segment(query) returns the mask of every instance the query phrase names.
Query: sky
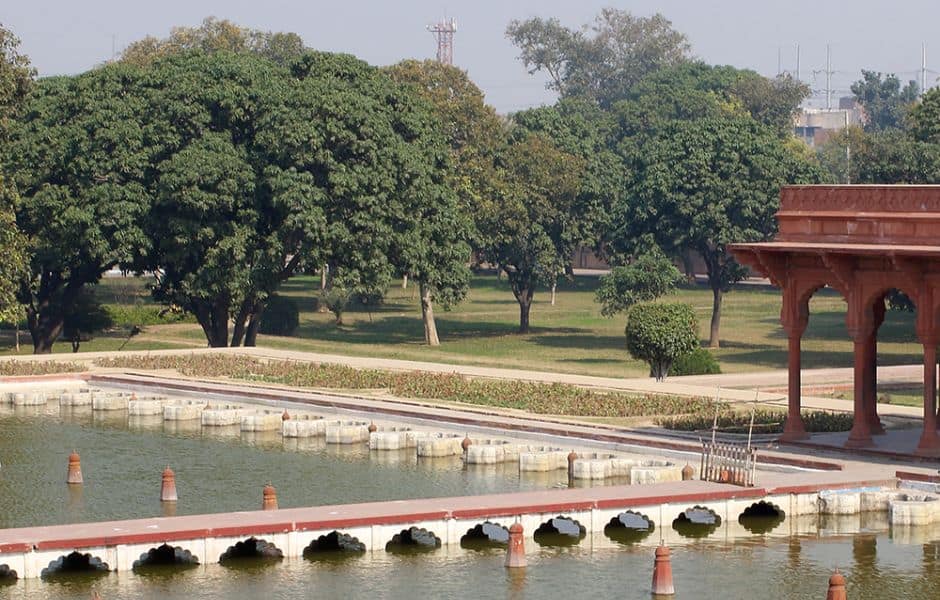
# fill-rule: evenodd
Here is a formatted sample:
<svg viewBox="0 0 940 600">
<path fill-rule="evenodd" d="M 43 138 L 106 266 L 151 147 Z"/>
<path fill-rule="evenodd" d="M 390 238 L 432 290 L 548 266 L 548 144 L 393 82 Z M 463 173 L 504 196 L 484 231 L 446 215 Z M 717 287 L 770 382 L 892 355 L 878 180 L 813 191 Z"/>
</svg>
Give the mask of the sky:
<svg viewBox="0 0 940 600">
<path fill-rule="evenodd" d="M 800 46 L 800 76 L 815 92 L 811 105 L 824 105 L 827 43 L 831 48 L 833 103 L 846 94 L 862 68 L 896 74 L 904 81 L 920 78 L 922 44 L 926 43 L 929 88 L 936 83 L 940 72 L 940 2 L 923 0 L 857 0 L 853 2 L 793 0 L 634 0 L 629 2 L 584 0 L 377 0 L 373 1 L 201 0 L 75 0 L 14 2 L 7 0 L 0 4 L 0 22 L 21 38 L 21 50 L 28 55 L 41 76 L 80 73 L 112 57 L 112 51 L 147 35 L 165 37 L 173 25 L 198 25 L 205 16 L 224 18 L 255 29 L 297 32 L 308 46 L 321 50 L 349 52 L 375 65 L 388 65 L 406 58 L 434 58 L 436 48 L 434 38 L 424 27 L 446 16 L 457 20 L 453 63 L 464 69 L 486 94 L 487 100 L 502 114 L 554 101 L 554 94 L 545 89 L 545 76 L 529 74 L 517 58 L 518 51 L 505 37 L 506 25 L 513 19 L 555 17 L 571 28 L 590 23 L 601 8 L 612 6 L 644 17 L 659 11 L 689 38 L 695 56 L 711 64 L 728 64 L 773 76 L 780 70 L 795 73 Z"/>
</svg>

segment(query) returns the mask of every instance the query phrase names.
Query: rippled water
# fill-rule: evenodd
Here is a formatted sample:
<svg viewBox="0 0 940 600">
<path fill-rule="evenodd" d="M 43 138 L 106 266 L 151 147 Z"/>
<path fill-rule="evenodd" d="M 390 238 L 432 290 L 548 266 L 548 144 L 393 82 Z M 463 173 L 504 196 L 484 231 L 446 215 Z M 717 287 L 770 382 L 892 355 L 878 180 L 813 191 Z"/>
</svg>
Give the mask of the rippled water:
<svg viewBox="0 0 940 600">
<path fill-rule="evenodd" d="M 0 527 L 161 515 L 158 498 L 161 469 L 168 463 L 175 467 L 180 495 L 177 515 L 259 508 L 263 482 L 276 484 L 281 507 L 427 496 L 474 494 L 565 486 L 565 472 L 521 477 L 516 467 L 463 468 L 460 459 L 417 460 L 412 452 L 371 454 L 363 447 L 326 446 L 321 440 L 282 440 L 279 435 L 246 436 L 235 430 L 168 429 L 160 418 L 128 422 L 122 413 L 59 412 L 24 408 L 0 412 Z M 648 598 L 656 533 L 639 544 L 618 544 L 595 532 L 571 547 L 542 547 L 529 538 L 528 567 L 519 573 L 505 570 L 503 549 L 471 550 L 449 547 L 418 554 L 365 553 L 342 560 L 313 561 L 297 559 L 263 563 L 241 561 L 234 567 L 213 564 L 139 572 L 69 575 L 53 580 L 28 580 L 0 586 L 0 598 L 48 600 L 87 599 L 97 589 L 104 599 L 160 599 L 349 598 Z M 712 537 L 672 549 L 677 599 L 824 599 L 831 569 L 838 567 L 847 575 L 851 600 L 940 599 L 940 534 L 913 544 L 908 537 L 879 533 L 854 536 L 794 538 L 761 535 L 725 543 Z M 64 484 L 67 454 L 74 448 L 81 453 L 86 484 L 77 489 Z"/>
<path fill-rule="evenodd" d="M 566 472 L 520 474 L 516 465 L 464 466 L 459 457 L 431 459 L 415 457 L 415 451 L 370 452 L 366 445 L 325 445 L 323 438 L 283 439 L 277 431 L 260 434 L 239 433 L 238 428 L 199 428 L 198 422 L 182 424 L 183 430 L 157 416 L 127 420 L 124 412 L 62 412 L 50 405 L 48 409 L 25 407 L 0 409 L 0 528 L 156 516 L 163 513 L 159 499 L 161 472 L 167 464 L 175 470 L 179 499 L 176 509 L 178 515 L 260 509 L 262 486 L 269 481 L 275 486 L 281 508 L 410 498 L 468 495 L 566 487 Z M 75 448 L 80 454 L 85 485 L 72 487 L 64 484 L 68 454 Z"/>
<path fill-rule="evenodd" d="M 112 573 L 93 579 L 72 577 L 58 582 L 31 580 L 0 589 L 0 595 L 41 600 L 87 599 L 94 587 L 106 599 L 200 599 L 399 598 L 473 598 L 477 599 L 600 598 L 648 599 L 654 549 L 650 546 L 625 546 L 591 550 L 589 536 L 579 547 L 530 549 L 527 568 L 517 573 L 503 568 L 504 553 L 498 549 L 479 552 L 446 548 L 420 555 L 365 554 L 340 561 L 291 560 L 264 566 L 231 568 L 211 564 L 187 570 L 165 570 L 156 575 Z M 940 597 L 940 544 L 897 545 L 886 535 L 855 538 L 771 539 L 756 538 L 729 544 L 705 542 L 672 549 L 676 599 L 789 600 L 825 598 L 828 578 L 837 565 L 847 577 L 849 598 L 856 600 L 934 600 Z"/>
</svg>

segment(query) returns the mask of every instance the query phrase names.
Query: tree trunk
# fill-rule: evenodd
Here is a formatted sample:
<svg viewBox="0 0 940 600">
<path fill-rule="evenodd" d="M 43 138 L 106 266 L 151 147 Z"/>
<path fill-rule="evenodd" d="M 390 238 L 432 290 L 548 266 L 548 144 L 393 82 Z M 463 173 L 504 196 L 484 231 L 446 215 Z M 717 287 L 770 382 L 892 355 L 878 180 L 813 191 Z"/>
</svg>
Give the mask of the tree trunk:
<svg viewBox="0 0 940 600">
<path fill-rule="evenodd" d="M 325 266 L 321 268 L 321 290 L 326 290 L 328 283 L 328 268 L 329 267 Z"/>
<path fill-rule="evenodd" d="M 712 317 L 711 315 L 709 345 L 710 348 L 719 348 L 719 334 L 722 302 L 723 298 L 723 293 L 720 286 L 712 285 L 713 298 Z"/>
<path fill-rule="evenodd" d="M 522 288 L 517 296 L 517 298 L 520 308 L 520 322 L 519 333 L 524 334 L 529 333 L 530 325 L 530 311 L 535 288 L 530 287 L 528 288 Z"/>
<path fill-rule="evenodd" d="M 557 281 L 552 283 L 551 292 L 551 306 L 555 306 Z"/>
<path fill-rule="evenodd" d="M 247 328 L 245 338 L 244 345 L 252 347 L 256 346 L 256 340 L 264 309 L 264 305 L 256 305 L 255 309 L 252 313 Z"/>
<path fill-rule="evenodd" d="M 245 335 L 246 323 L 249 317 L 251 305 L 246 299 L 239 309 L 239 311 L 234 320 L 231 344 L 232 347 L 236 347 L 240 346 Z"/>
<path fill-rule="evenodd" d="M 402 278 L 402 289 L 407 289 L 408 283 L 408 275 L 404 274 Z"/>
<path fill-rule="evenodd" d="M 204 332 L 209 346 L 215 348 L 228 346 L 228 305 L 210 305 L 200 302 L 193 310 L 197 320 Z"/>
<path fill-rule="evenodd" d="M 431 346 L 440 346 L 440 341 L 438 335 L 433 309 L 431 289 L 425 282 L 420 282 L 420 289 L 422 316 L 424 326 L 425 342 Z"/>
<path fill-rule="evenodd" d="M 47 354 L 52 352 L 53 345 L 61 334 L 64 324 L 64 318 L 61 314 L 45 315 L 38 313 L 35 309 L 31 308 L 27 310 L 27 321 L 34 349 L 34 354 Z"/>
<path fill-rule="evenodd" d="M 15 348 L 17 355 L 20 351 L 20 331 L 19 322 L 17 321 L 15 328 Z"/>
</svg>

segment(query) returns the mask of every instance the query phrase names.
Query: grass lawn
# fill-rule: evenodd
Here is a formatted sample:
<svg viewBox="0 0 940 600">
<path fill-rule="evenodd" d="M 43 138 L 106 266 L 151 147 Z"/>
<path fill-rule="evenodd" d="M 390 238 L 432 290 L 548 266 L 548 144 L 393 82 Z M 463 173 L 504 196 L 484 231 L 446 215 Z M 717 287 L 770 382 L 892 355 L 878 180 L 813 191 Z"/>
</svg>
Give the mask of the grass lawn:
<svg viewBox="0 0 940 600">
<path fill-rule="evenodd" d="M 884 386 L 878 386 L 877 393 L 880 402 L 887 401 L 892 404 L 917 407 L 922 407 L 924 403 L 923 395 L 924 391 L 923 385 L 906 385 L 888 384 Z M 839 390 L 828 395 L 834 398 L 851 400 L 854 393 L 850 390 Z"/>
<path fill-rule="evenodd" d="M 420 310 L 413 285 L 391 287 L 384 304 L 370 313 L 356 308 L 344 314 L 344 326 L 336 327 L 330 314 L 313 311 L 319 278 L 298 276 L 285 284 L 280 292 L 297 300 L 301 309 L 301 326 L 294 337 L 259 336 L 259 345 L 277 348 L 499 367 L 532 369 L 605 376 L 647 376 L 648 367 L 626 355 L 623 333 L 626 317 L 603 318 L 594 299 L 597 277 L 583 276 L 559 284 L 555 307 L 551 305 L 548 290 L 537 292 L 531 314 L 532 332 L 526 335 L 517 335 L 518 307 L 506 283 L 491 275 L 475 276 L 469 298 L 451 312 L 437 311 L 437 321 L 442 344 L 438 349 L 424 346 Z M 722 348 L 715 352 L 724 373 L 786 368 L 786 339 L 779 325 L 780 295 L 777 290 L 762 286 L 740 285 L 726 295 L 722 320 Z M 804 368 L 852 366 L 852 344 L 845 330 L 845 304 L 837 294 L 823 289 L 810 302 L 811 319 L 803 342 Z M 879 365 L 918 363 L 922 358 L 913 331 L 914 314 L 889 311 L 879 337 Z M 201 329 L 190 321 L 144 325 L 144 332 L 128 341 L 127 350 L 206 346 Z M 113 306 L 133 307 L 127 319 L 138 318 L 152 321 L 156 310 L 147 296 L 144 279 L 106 279 L 96 289 L 102 301 Z M 707 334 L 712 292 L 705 287 L 692 287 L 680 290 L 671 300 L 688 302 L 696 308 L 703 337 Z M 82 351 L 117 349 L 125 341 L 130 322 L 116 331 L 80 345 Z M 12 353 L 11 333 L 5 330 L 0 338 L 0 353 Z M 56 351 L 70 351 L 68 343 L 59 343 Z M 28 335 L 23 337 L 23 353 L 29 352 Z"/>
</svg>

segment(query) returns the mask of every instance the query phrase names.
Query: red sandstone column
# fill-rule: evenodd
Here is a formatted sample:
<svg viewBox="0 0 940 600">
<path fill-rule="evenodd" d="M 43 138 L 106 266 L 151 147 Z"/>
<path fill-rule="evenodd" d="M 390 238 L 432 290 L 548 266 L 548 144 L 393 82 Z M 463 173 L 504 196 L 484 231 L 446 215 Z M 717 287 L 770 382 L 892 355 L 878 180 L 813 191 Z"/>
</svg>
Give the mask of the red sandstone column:
<svg viewBox="0 0 940 600">
<path fill-rule="evenodd" d="M 867 359 L 868 331 L 856 332 L 854 339 L 854 419 L 853 426 L 849 434 L 845 447 L 850 448 L 859 448 L 872 447 L 874 444 L 871 437 L 871 431 L 865 398 L 868 386 L 867 377 Z"/>
<path fill-rule="evenodd" d="M 937 430 L 937 417 L 936 413 L 937 393 L 936 389 L 937 381 L 937 340 L 929 340 L 924 346 L 924 421 L 923 432 L 915 452 L 916 454 L 930 456 L 940 456 L 940 435 Z"/>
<path fill-rule="evenodd" d="M 885 431 L 877 412 L 877 339 L 878 331 L 885 318 L 885 304 L 883 298 L 874 304 L 873 311 L 874 322 L 866 351 L 867 376 L 866 381 L 866 395 L 865 399 L 867 415 L 871 432 L 877 435 L 884 434 Z"/>
<path fill-rule="evenodd" d="M 801 337 L 804 329 L 788 330 L 788 414 L 783 432 L 780 439 L 784 441 L 802 440 L 808 437 L 801 415 Z"/>
<path fill-rule="evenodd" d="M 866 367 L 864 400 L 865 404 L 865 412 L 871 433 L 878 435 L 883 434 L 885 431 L 877 412 L 877 328 L 867 340 L 865 352 L 865 367 Z"/>
</svg>

